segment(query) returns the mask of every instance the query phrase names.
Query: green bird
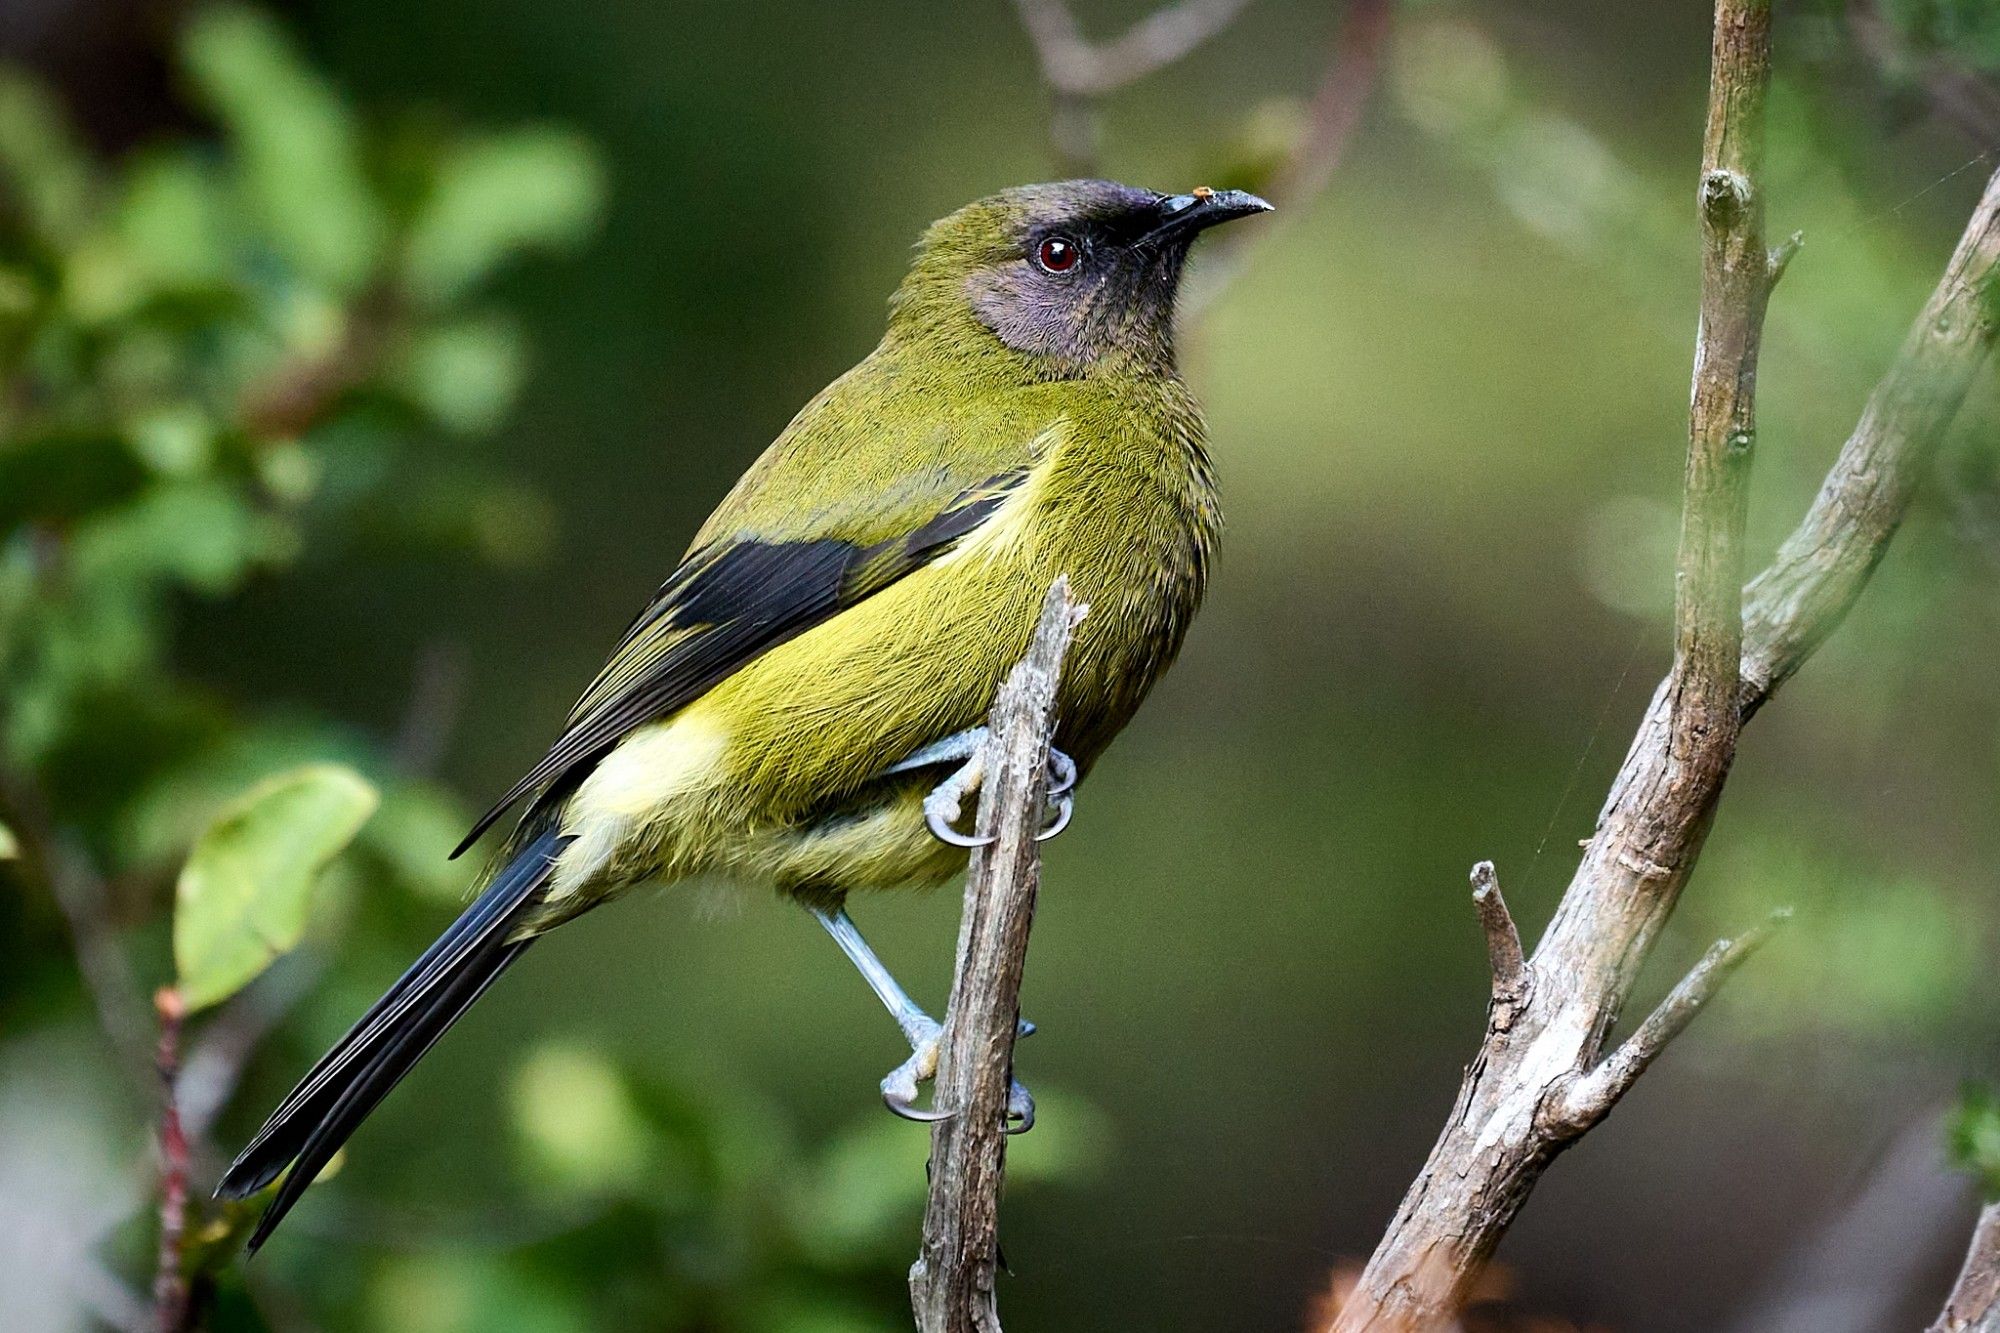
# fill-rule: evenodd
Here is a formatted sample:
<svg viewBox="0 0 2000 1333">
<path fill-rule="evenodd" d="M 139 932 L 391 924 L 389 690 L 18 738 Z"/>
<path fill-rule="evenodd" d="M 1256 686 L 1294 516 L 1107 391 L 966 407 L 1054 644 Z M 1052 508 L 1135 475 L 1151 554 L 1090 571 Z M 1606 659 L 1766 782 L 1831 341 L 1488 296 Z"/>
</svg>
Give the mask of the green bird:
<svg viewBox="0 0 2000 1333">
<path fill-rule="evenodd" d="M 1047 588 L 1061 574 L 1091 610 L 1076 632 L 1060 684 L 1048 836 L 1066 824 L 1075 787 L 1175 657 L 1202 596 L 1220 521 L 1201 413 L 1175 365 L 1174 301 L 1191 244 L 1205 228 L 1271 208 L 1240 190 L 1167 195 L 1100 180 L 1019 187 L 966 206 L 931 226 L 893 299 L 881 344 L 811 401 L 722 501 L 574 707 L 552 749 L 472 828 L 461 853 L 515 805 L 527 805 L 477 899 L 299 1083 L 233 1163 L 216 1193 L 246 1198 L 285 1175 L 249 1244 L 254 1253 L 351 1133 L 428 1049 L 537 937 L 641 884 L 715 874 L 773 886 L 813 911 L 897 1019 L 913 1055 L 881 1084 L 890 1108 L 917 1119 L 918 1083 L 934 1071 L 939 1025 L 912 1001 L 868 947 L 843 907 L 854 890 L 937 885 L 963 868 L 972 839 L 957 830 L 961 802 L 978 783 L 981 722 L 1007 669 L 1025 650 Z M 1016 1085 L 1009 1122 L 1032 1124 L 1033 1101 Z"/>
</svg>

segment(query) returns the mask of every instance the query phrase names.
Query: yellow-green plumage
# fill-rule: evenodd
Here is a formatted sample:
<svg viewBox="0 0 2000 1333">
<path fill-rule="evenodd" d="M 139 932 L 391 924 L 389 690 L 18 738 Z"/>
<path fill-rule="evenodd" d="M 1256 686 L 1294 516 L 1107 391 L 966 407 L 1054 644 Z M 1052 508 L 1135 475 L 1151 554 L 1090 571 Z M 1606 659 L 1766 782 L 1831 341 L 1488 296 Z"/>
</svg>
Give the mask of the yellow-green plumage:
<svg viewBox="0 0 2000 1333">
<path fill-rule="evenodd" d="M 849 423 L 872 420 L 895 447 L 876 460 L 887 481 L 944 478 L 947 496 L 964 489 L 950 445 L 970 434 L 998 443 L 977 455 L 987 475 L 1020 465 L 1029 471 L 990 518 L 947 554 L 746 665 L 673 717 L 641 729 L 606 758 L 566 804 L 560 827 L 577 837 L 558 865 L 543 925 L 638 880 L 718 869 L 785 888 L 826 892 L 940 881 L 963 864 L 964 852 L 934 841 L 922 822 L 920 777 L 877 777 L 906 754 L 981 720 L 1006 669 L 1023 652 L 1044 592 L 1059 573 L 1090 606 L 1066 665 L 1056 742 L 1086 768 L 1126 720 L 1173 654 L 1200 597 L 1218 518 L 1197 412 L 1178 380 L 1110 380 L 1087 387 L 1015 381 L 955 394 L 949 424 L 918 404 L 898 417 L 880 393 L 879 361 L 898 355 L 892 345 L 814 404 L 753 474 L 756 489 L 731 498 L 741 515 L 712 533 L 721 541 L 754 526 L 760 505 L 770 509 L 793 476 L 808 485 L 836 459 Z M 880 524 L 879 516 L 832 510 L 833 524 Z M 880 541 L 881 528 L 853 535 Z"/>
<path fill-rule="evenodd" d="M 723 501 L 577 705 L 556 745 L 473 831 L 475 837 L 518 800 L 529 804 L 484 895 L 292 1093 L 224 1178 L 228 1193 L 258 1189 L 294 1158 L 308 1178 L 395 1081 L 534 937 L 638 884 L 715 873 L 836 906 L 850 891 L 938 883 L 964 865 L 965 851 L 931 835 L 922 805 L 936 772 L 891 770 L 910 755 L 980 723 L 1006 670 L 1023 653 L 1047 588 L 1061 574 L 1090 610 L 1073 639 L 1058 698 L 1056 744 L 1086 772 L 1174 657 L 1200 600 L 1220 522 L 1199 411 L 1173 365 L 1172 305 L 1188 243 L 1203 226 L 1267 207 L 1245 195 L 1164 196 L 1099 181 L 1017 189 L 961 210 L 932 227 L 895 298 L 882 344 L 805 407 Z M 261 1240 L 304 1185 L 286 1182 L 255 1239 Z"/>
</svg>

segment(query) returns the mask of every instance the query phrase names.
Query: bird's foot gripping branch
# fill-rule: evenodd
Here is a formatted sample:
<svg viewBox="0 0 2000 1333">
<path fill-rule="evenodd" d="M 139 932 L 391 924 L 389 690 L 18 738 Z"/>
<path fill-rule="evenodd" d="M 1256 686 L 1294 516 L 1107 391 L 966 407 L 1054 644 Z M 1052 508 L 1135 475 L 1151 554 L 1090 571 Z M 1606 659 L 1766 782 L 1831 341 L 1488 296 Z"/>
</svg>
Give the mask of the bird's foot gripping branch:
<svg viewBox="0 0 2000 1333">
<path fill-rule="evenodd" d="M 991 712 L 976 830 L 983 841 L 975 848 L 968 873 L 953 985 L 939 1043 L 929 1189 L 920 1254 L 910 1273 L 912 1304 L 919 1333 L 999 1333 L 993 1280 L 998 1266 L 997 1211 L 1004 1169 L 1008 1114 L 1020 1089 L 1012 1074 L 1012 1047 L 1027 1028 L 1019 1019 L 1019 996 L 1039 879 L 1039 842 L 1049 799 L 1056 690 L 1063 656 L 1087 608 L 1070 601 L 1067 579 L 1058 579 L 1048 594 L 1030 648 L 1000 689 Z"/>
<path fill-rule="evenodd" d="M 948 845 L 971 849 L 991 842 L 991 836 L 960 833 L 957 828 L 966 798 L 981 788 L 985 776 L 991 729 L 981 724 L 924 747 L 887 770 L 890 775 L 952 763 L 958 764 L 923 800 L 925 823 L 934 837 Z M 1049 806 L 1045 825 L 1037 832 L 1037 841 L 1048 841 L 1061 833 L 1068 825 L 1074 810 L 1074 789 L 1079 777 L 1079 767 L 1069 755 L 1050 746 L 1047 756 L 1048 778 L 1045 796 Z"/>
</svg>

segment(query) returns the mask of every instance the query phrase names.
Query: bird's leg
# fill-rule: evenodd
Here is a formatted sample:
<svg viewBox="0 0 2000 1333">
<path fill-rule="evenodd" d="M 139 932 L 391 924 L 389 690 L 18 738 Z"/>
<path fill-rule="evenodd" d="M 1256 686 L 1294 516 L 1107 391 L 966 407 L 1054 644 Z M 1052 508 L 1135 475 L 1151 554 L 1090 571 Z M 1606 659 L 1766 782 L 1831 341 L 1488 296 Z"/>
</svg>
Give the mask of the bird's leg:
<svg viewBox="0 0 2000 1333">
<path fill-rule="evenodd" d="M 814 907 L 812 912 L 891 1014 L 914 1052 L 931 1049 L 922 1077 L 927 1077 L 934 1072 L 936 1043 L 942 1027 L 915 1002 L 874 952 L 844 909 L 830 910 Z M 918 1066 L 917 1056 L 913 1055 L 909 1068 L 914 1072 Z M 909 1101 L 914 1099 L 914 1085 L 912 1081 Z M 889 1081 L 885 1080 L 884 1087 L 886 1096 Z M 892 1109 L 900 1109 L 892 1102 Z"/>
<path fill-rule="evenodd" d="M 951 735 L 922 748 L 885 771 L 890 775 L 953 761 L 963 762 L 924 798 L 925 822 L 935 837 L 950 845 L 971 848 L 989 844 L 992 838 L 963 834 L 954 827 L 963 813 L 964 798 L 978 789 L 984 780 L 987 727 L 977 726 Z M 1044 842 L 1064 831 L 1073 815 L 1074 791 L 1078 775 L 1076 764 L 1067 754 L 1052 748 L 1049 757 L 1048 797 L 1053 812 L 1035 840 Z"/>
<path fill-rule="evenodd" d="M 912 1049 L 911 1057 L 891 1071 L 880 1083 L 883 1099 L 890 1112 L 907 1119 L 926 1122 L 947 1118 L 952 1112 L 918 1109 L 915 1105 L 921 1084 L 935 1076 L 943 1027 L 911 998 L 874 952 L 844 909 L 813 908 L 812 912 L 889 1011 Z M 1022 1133 L 1032 1127 L 1035 1117 L 1034 1099 L 1017 1079 L 1011 1084 L 1006 1113 L 1010 1133 Z M 1035 1024 L 1020 1019 L 1017 1031 L 1020 1038 L 1034 1034 Z"/>
</svg>

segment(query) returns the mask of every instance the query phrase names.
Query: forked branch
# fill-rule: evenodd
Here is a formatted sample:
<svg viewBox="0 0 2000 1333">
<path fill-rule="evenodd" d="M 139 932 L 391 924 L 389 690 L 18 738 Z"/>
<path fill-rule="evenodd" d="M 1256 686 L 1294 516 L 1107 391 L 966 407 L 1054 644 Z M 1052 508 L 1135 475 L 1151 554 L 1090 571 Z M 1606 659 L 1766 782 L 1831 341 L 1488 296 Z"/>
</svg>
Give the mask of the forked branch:
<svg viewBox="0 0 2000 1333">
<path fill-rule="evenodd" d="M 1770 65 L 1770 15 L 1767 0 L 1720 0 L 1716 7 L 1709 111 L 1698 199 L 1704 258 L 1677 583 L 1674 667 L 1654 695 L 1552 922 L 1510 989 L 1512 928 L 1489 873 L 1474 891 L 1496 973 L 1494 1015 L 1443 1131 L 1334 1323 L 1337 1332 L 1449 1328 L 1477 1276 L 1551 1160 L 1606 1114 L 1768 932 L 1772 923 L 1714 948 L 1622 1045 L 1610 1049 L 1610 1035 L 1701 851 L 1745 723 L 1847 614 L 1904 516 L 1929 454 L 1956 414 L 1973 374 L 1993 346 L 2000 306 L 1992 296 L 2000 249 L 2000 175 L 1989 183 L 1948 267 L 1805 517 L 1764 572 L 1743 588 L 1743 512 L 1754 445 L 1757 360 L 1766 301 L 1798 241 L 1770 250 L 1763 235 L 1762 139 Z"/>
<path fill-rule="evenodd" d="M 1719 939 L 1628 1038 L 1587 1073 L 1561 1083 L 1545 1108 L 1545 1128 L 1554 1138 L 1574 1138 L 1601 1121 L 1673 1039 L 1680 1035 L 1734 972 L 1767 942 L 1773 931 L 1789 917 L 1788 909 L 1778 909 L 1765 923 L 1735 938 Z"/>
</svg>

